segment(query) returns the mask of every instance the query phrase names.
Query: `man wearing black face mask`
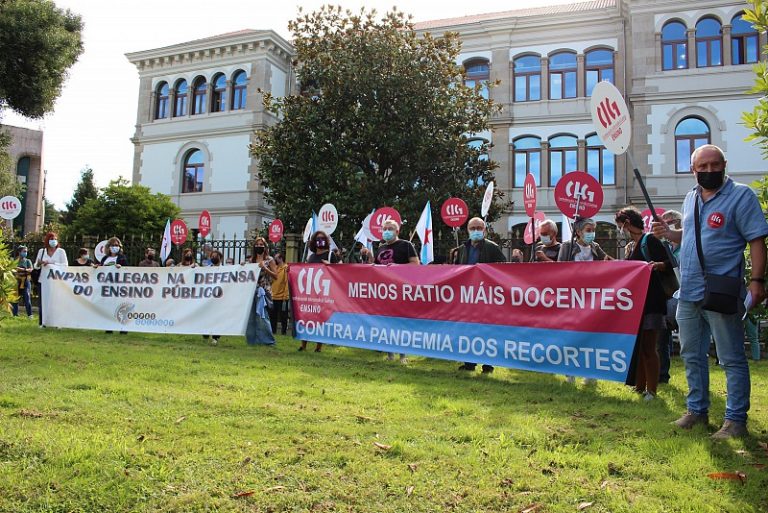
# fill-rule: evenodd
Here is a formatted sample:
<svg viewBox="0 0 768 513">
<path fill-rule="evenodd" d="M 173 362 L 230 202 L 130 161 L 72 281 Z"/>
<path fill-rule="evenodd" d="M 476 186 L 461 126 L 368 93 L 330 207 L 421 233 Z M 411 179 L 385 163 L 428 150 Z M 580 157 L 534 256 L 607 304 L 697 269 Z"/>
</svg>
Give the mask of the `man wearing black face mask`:
<svg viewBox="0 0 768 513">
<path fill-rule="evenodd" d="M 673 424 L 684 429 L 708 424 L 709 392 L 709 372 L 707 352 L 710 342 L 710 333 L 714 336 L 718 357 L 726 375 L 727 392 L 725 420 L 720 430 L 712 436 L 713 440 L 747 436 L 747 414 L 750 404 L 750 385 L 749 368 L 744 349 L 744 331 L 741 319 L 744 313 L 743 299 L 748 293 L 754 306 L 765 300 L 766 238 L 768 227 L 755 194 L 748 186 L 737 183 L 725 176 L 726 160 L 721 149 L 713 145 L 705 145 L 696 149 L 691 157 L 691 168 L 698 185 L 687 194 L 683 206 L 682 230 L 674 230 L 665 222 L 653 223 L 653 234 L 681 244 L 680 257 L 681 284 L 676 318 L 678 323 L 681 343 L 681 356 L 684 361 L 689 389 L 686 413 Z M 707 276 L 731 276 L 742 281 L 737 313 L 727 314 L 702 308 Z M 743 250 L 748 243 L 753 267 L 751 280 L 746 291 L 743 284 L 744 268 Z M 704 266 L 700 261 L 697 237 L 700 243 Z"/>
<path fill-rule="evenodd" d="M 156 251 L 152 248 L 147 248 L 145 251 L 145 259 L 137 264 L 141 267 L 160 267 L 160 263 L 156 261 Z"/>
</svg>

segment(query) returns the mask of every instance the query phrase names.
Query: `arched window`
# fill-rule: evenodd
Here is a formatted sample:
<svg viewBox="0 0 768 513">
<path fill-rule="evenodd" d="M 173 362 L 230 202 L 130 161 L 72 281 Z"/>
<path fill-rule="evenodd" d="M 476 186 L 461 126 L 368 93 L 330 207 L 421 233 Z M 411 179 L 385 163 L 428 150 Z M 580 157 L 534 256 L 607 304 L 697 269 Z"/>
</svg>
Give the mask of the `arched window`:
<svg viewBox="0 0 768 513">
<path fill-rule="evenodd" d="M 489 141 L 482 138 L 477 138 L 468 140 L 467 145 L 478 152 L 467 162 L 467 172 L 471 175 L 468 181 L 469 187 L 484 186 L 485 182 L 481 177 L 476 177 L 478 169 L 483 169 L 487 168 L 489 159 L 488 152 Z M 477 164 L 477 170 L 473 167 Z"/>
<path fill-rule="evenodd" d="M 713 18 L 703 18 L 696 24 L 697 67 L 709 67 L 722 65 L 722 34 L 721 25 L 719 21 Z"/>
<path fill-rule="evenodd" d="M 193 115 L 205 113 L 206 109 L 207 89 L 208 85 L 204 77 L 199 77 L 194 81 L 193 92 L 193 98 L 192 113 Z"/>
<path fill-rule="evenodd" d="M 246 101 L 247 78 L 245 72 L 241 70 L 235 73 L 233 77 L 233 93 L 232 110 L 238 110 L 245 109 Z"/>
<path fill-rule="evenodd" d="M 662 50 L 663 70 L 684 69 L 688 68 L 687 53 L 687 45 L 686 26 L 682 23 L 677 21 L 673 21 L 666 24 L 662 29 Z"/>
<path fill-rule="evenodd" d="M 541 100 L 541 60 L 539 56 L 528 55 L 516 58 L 514 61 L 514 101 L 518 102 L 529 101 L 536 101 Z"/>
<path fill-rule="evenodd" d="M 695 117 L 687 117 L 680 121 L 675 128 L 676 168 L 676 173 L 688 173 L 690 169 L 690 156 L 697 147 L 711 142 L 709 127 L 706 122 L 699 118 Z"/>
<path fill-rule="evenodd" d="M 577 83 L 577 65 L 576 54 L 571 52 L 559 52 L 551 56 L 549 61 L 550 95 L 550 99 L 576 98 Z"/>
<path fill-rule="evenodd" d="M 562 135 L 553 137 L 549 141 L 550 150 L 549 153 L 549 186 L 554 187 L 562 176 L 566 173 L 572 171 L 577 170 L 577 137 L 569 135 Z"/>
<path fill-rule="evenodd" d="M 213 78 L 213 86 L 212 107 L 211 105 L 212 112 L 222 112 L 226 110 L 227 98 L 227 93 L 226 89 L 227 87 L 226 78 L 223 74 L 219 74 Z"/>
<path fill-rule="evenodd" d="M 614 75 L 614 51 L 606 49 L 596 49 L 586 53 L 585 58 L 585 80 L 586 88 L 585 93 L 587 97 L 591 96 L 593 89 L 597 83 L 604 80 L 615 84 Z"/>
<path fill-rule="evenodd" d="M 189 152 L 184 160 L 183 182 L 182 187 L 182 193 L 203 192 L 204 171 L 205 173 L 203 154 L 200 150 L 196 149 Z"/>
<path fill-rule="evenodd" d="M 732 58 L 732 63 L 735 65 L 740 64 L 757 63 L 759 54 L 759 44 L 758 33 L 752 25 L 743 19 L 743 13 L 734 17 L 731 22 L 732 28 L 731 32 Z"/>
<path fill-rule="evenodd" d="M 465 74 L 464 85 L 473 89 L 478 83 L 480 86 L 480 93 L 483 98 L 488 99 L 489 97 L 489 93 L 488 82 L 490 78 L 490 73 L 489 62 L 484 59 L 473 59 L 464 63 Z"/>
<path fill-rule="evenodd" d="M 187 114 L 188 94 L 188 86 L 186 80 L 181 80 L 177 82 L 175 89 L 175 100 L 174 117 L 184 116 Z"/>
<path fill-rule="evenodd" d="M 513 140 L 514 164 L 513 187 L 522 187 L 527 174 L 533 174 L 535 180 L 537 185 L 541 185 L 541 142 L 540 138 L 531 136 L 526 136 Z"/>
<path fill-rule="evenodd" d="M 615 155 L 606 149 L 599 138 L 596 134 L 586 136 L 586 152 L 587 172 L 604 185 L 615 185 L 615 161 L 616 163 Z"/>
<path fill-rule="evenodd" d="M 168 113 L 169 93 L 170 89 L 166 81 L 158 84 L 156 91 L 156 100 L 155 119 L 163 119 L 168 117 Z"/>
</svg>

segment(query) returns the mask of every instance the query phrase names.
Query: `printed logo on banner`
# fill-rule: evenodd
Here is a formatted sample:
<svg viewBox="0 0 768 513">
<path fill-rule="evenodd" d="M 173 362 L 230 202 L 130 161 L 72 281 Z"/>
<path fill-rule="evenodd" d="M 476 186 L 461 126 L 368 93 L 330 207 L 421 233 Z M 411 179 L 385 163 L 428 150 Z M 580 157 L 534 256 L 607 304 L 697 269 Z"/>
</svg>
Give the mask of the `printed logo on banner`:
<svg viewBox="0 0 768 513">
<path fill-rule="evenodd" d="M 117 308 L 115 312 L 115 316 L 118 322 L 124 325 L 128 324 L 129 320 L 129 314 L 132 313 L 135 308 L 135 303 L 121 303 Z"/>
<path fill-rule="evenodd" d="M 302 268 L 299 273 L 298 282 L 299 291 L 303 294 L 310 294 L 328 296 L 330 295 L 330 289 L 331 281 L 328 279 L 322 279 L 324 272 L 322 268 Z"/>
<path fill-rule="evenodd" d="M 711 228 L 715 229 L 719 229 L 724 225 L 725 221 L 725 215 L 720 212 L 714 212 L 709 216 L 708 220 L 708 224 Z"/>
</svg>

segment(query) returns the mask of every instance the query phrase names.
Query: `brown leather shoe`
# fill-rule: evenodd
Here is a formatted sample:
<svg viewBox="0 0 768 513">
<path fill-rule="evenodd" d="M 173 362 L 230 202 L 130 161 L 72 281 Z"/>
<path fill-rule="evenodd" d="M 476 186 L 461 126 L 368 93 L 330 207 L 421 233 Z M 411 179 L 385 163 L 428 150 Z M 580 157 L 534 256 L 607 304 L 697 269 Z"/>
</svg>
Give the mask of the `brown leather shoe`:
<svg viewBox="0 0 768 513">
<path fill-rule="evenodd" d="M 748 436 L 748 431 L 745 423 L 737 422 L 738 421 L 725 420 L 721 428 L 711 436 L 712 439 L 717 440 L 723 440 Z"/>
<path fill-rule="evenodd" d="M 696 425 L 701 424 L 706 426 L 708 423 L 708 416 L 705 414 L 701 415 L 688 411 L 685 414 L 672 423 L 680 428 L 685 429 L 691 429 Z"/>
</svg>

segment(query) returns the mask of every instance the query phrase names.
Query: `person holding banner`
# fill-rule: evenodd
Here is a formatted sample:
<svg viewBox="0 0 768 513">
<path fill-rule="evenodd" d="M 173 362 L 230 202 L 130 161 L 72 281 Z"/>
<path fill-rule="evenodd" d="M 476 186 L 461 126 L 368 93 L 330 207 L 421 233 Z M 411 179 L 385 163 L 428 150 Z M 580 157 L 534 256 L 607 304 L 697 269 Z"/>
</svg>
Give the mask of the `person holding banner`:
<svg viewBox="0 0 768 513">
<path fill-rule="evenodd" d="M 160 267 L 160 263 L 156 259 L 156 252 L 154 248 L 148 247 L 145 251 L 145 256 L 144 260 L 140 261 L 138 265 L 140 267 Z"/>
<path fill-rule="evenodd" d="M 35 261 L 34 268 L 42 271 L 45 266 L 52 265 L 56 265 L 66 267 L 68 266 L 68 261 L 66 253 L 58 244 L 58 235 L 54 232 L 48 232 L 43 239 L 44 247 L 39 250 Z M 39 305 L 39 325 L 44 326 L 42 323 L 43 312 L 42 289 L 40 286 L 38 291 Z"/>
<path fill-rule="evenodd" d="M 81 248 L 78 252 L 78 256 L 71 265 L 73 266 L 86 267 L 84 266 L 90 267 L 94 265 L 93 261 L 89 255 L 89 250 L 86 248 Z"/>
<path fill-rule="evenodd" d="M 540 225 L 540 241 L 535 247 L 535 259 L 539 262 L 557 262 L 561 245 L 557 240 L 558 230 L 556 223 L 551 219 L 545 219 Z"/>
<path fill-rule="evenodd" d="M 380 245 L 373 261 L 373 263 L 381 265 L 398 264 L 403 264 L 420 265 L 420 261 L 414 246 L 410 241 L 399 239 L 400 226 L 394 219 L 387 219 L 382 224 L 382 236 L 384 243 Z M 364 258 L 369 261 L 373 258 L 371 254 L 365 247 L 361 251 Z M 408 363 L 406 355 L 401 353 L 399 356 L 400 363 L 404 364 Z M 387 352 L 387 360 L 394 361 L 394 353 Z"/>
<path fill-rule="evenodd" d="M 681 244 L 681 282 L 677 315 L 681 344 L 681 356 L 684 362 L 689 390 L 687 397 L 687 412 L 673 423 L 684 430 L 698 425 L 708 425 L 709 395 L 709 370 L 708 353 L 711 332 L 714 337 L 719 361 L 725 372 L 727 389 L 725 416 L 722 426 L 711 438 L 720 439 L 748 436 L 747 415 L 750 405 L 750 382 L 749 367 L 744 348 L 744 330 L 742 318 L 751 307 L 759 304 L 766 298 L 765 279 L 768 227 L 756 195 L 749 186 L 735 182 L 725 174 L 727 163 L 723 151 L 716 146 L 707 144 L 696 149 L 691 156 L 691 169 L 698 184 L 686 195 L 683 205 L 682 230 L 674 230 L 664 221 L 652 223 L 653 234 Z M 746 289 L 743 278 L 745 269 L 744 249 L 748 244 L 753 268 L 749 285 Z"/>
<path fill-rule="evenodd" d="M 485 238 L 486 234 L 486 223 L 481 217 L 473 217 L 467 224 L 467 228 L 469 236 L 469 240 L 459 247 L 455 260 L 457 264 L 473 265 L 480 263 L 506 263 L 506 259 L 503 253 L 497 244 Z M 471 372 L 475 370 L 477 364 L 473 362 L 465 362 L 457 369 Z M 482 364 L 482 374 L 488 374 L 494 371 L 493 365 Z"/>
<path fill-rule="evenodd" d="M 277 334 L 277 325 L 281 322 L 281 334 L 286 336 L 288 321 L 288 303 L 289 299 L 288 276 L 287 276 L 289 267 L 281 253 L 278 253 L 274 256 L 276 268 L 276 276 L 273 281 L 272 286 L 272 291 L 273 307 L 270 313 L 271 328 L 273 334 Z"/>
<path fill-rule="evenodd" d="M 594 261 L 613 260 L 613 258 L 607 255 L 598 244 L 594 241 L 595 237 L 596 223 L 593 219 L 578 217 L 574 224 L 574 229 L 576 236 L 574 245 L 569 241 L 562 242 L 558 256 L 558 261 Z"/>
<path fill-rule="evenodd" d="M 101 260 L 99 265 L 104 266 L 114 266 L 118 268 L 129 265 L 123 250 L 122 244 L 119 238 L 113 237 L 108 240 L 107 247 L 108 248 L 107 252 Z"/>
<path fill-rule="evenodd" d="M 223 255 L 217 250 L 211 250 L 207 256 L 210 263 L 209 267 L 217 267 L 222 265 L 222 261 Z M 211 345 L 218 345 L 220 339 L 220 335 L 212 335 L 212 340 Z M 207 335 L 203 335 L 203 340 L 208 340 L 209 336 Z"/>
<path fill-rule="evenodd" d="M 32 318 L 31 291 L 31 274 L 33 267 L 31 260 L 27 258 L 28 252 L 27 247 L 22 245 L 18 247 L 16 251 L 18 259 L 13 273 L 17 282 L 17 287 L 18 299 L 12 306 L 12 313 L 14 317 L 18 316 L 19 302 L 23 300 L 28 318 Z"/>
<path fill-rule="evenodd" d="M 310 238 L 308 242 L 309 253 L 305 262 L 312 264 L 335 264 L 339 262 L 338 256 L 334 252 L 330 251 L 330 243 L 329 236 L 323 231 L 317 230 Z M 307 346 L 307 341 L 302 340 L 298 351 L 305 351 Z M 323 344 L 319 342 L 316 345 L 315 352 L 321 352 Z"/>
<path fill-rule="evenodd" d="M 182 267 L 191 267 L 193 268 L 198 266 L 196 262 L 194 253 L 191 248 L 187 248 L 183 250 L 181 262 L 178 265 Z"/>
<path fill-rule="evenodd" d="M 660 371 L 660 362 L 656 346 L 659 333 L 665 328 L 666 298 L 660 276 L 661 272 L 672 272 L 672 265 L 662 244 L 655 236 L 644 232 L 644 222 L 641 212 L 633 207 L 626 207 L 616 212 L 615 221 L 620 232 L 630 241 L 626 248 L 626 259 L 649 262 L 653 269 L 645 302 L 641 324 L 634 355 L 636 372 L 634 382 L 635 391 L 642 395 L 647 402 L 656 397 Z"/>
</svg>

